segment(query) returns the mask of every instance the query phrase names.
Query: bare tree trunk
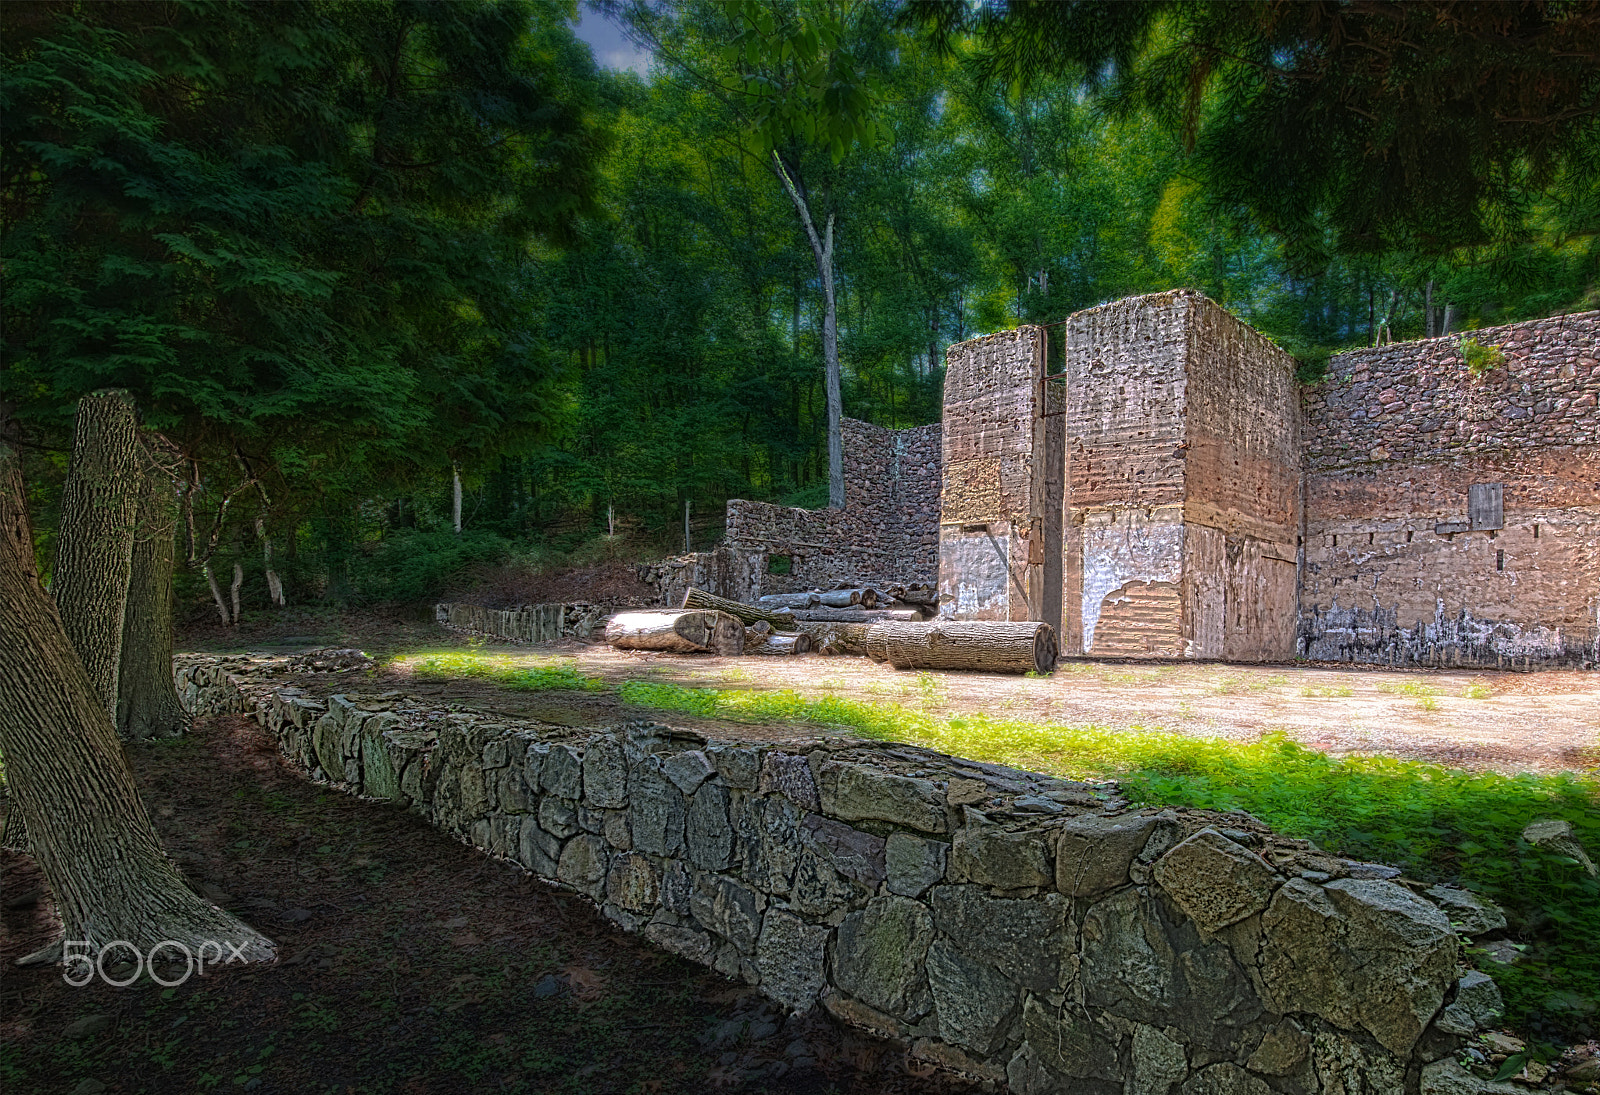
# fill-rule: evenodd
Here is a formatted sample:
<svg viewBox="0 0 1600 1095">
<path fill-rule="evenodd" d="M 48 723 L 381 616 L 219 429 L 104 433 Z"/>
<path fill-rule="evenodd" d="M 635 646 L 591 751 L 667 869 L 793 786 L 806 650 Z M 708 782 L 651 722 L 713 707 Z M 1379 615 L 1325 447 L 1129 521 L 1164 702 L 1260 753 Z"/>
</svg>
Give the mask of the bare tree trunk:
<svg viewBox="0 0 1600 1095">
<path fill-rule="evenodd" d="M 257 516 L 255 529 L 262 546 L 264 577 L 267 585 L 270 603 L 278 607 L 284 607 L 286 603 L 281 580 L 272 566 L 272 553 L 273 547 L 271 537 L 267 535 L 265 518 Z"/>
<path fill-rule="evenodd" d="M 117 727 L 120 735 L 128 739 L 174 736 L 182 733 L 189 722 L 175 689 L 173 673 L 173 580 L 177 510 L 173 484 L 147 456 L 140 486 L 138 528 L 133 550 L 130 583 L 124 620 L 118 691 Z"/>
<path fill-rule="evenodd" d="M 1057 640 L 1051 625 L 1042 622 L 942 621 L 930 623 L 877 623 L 868 630 L 865 641 L 867 655 L 877 661 L 887 661 L 897 669 L 968 669 L 995 672 L 1052 672 L 1057 658 Z"/>
<path fill-rule="evenodd" d="M 206 579 L 211 593 L 220 615 L 221 621 L 224 626 L 229 626 L 232 621 L 228 609 L 209 563 L 205 562 L 202 566 L 202 572 Z"/>
<path fill-rule="evenodd" d="M 52 591 L 63 626 L 110 721 L 117 719 L 119 668 L 144 465 L 134 405 L 126 392 L 100 391 L 85 396 L 79 401 L 70 465 L 61 500 L 60 536 Z"/>
<path fill-rule="evenodd" d="M 1436 322 L 1433 301 L 1434 281 L 1430 278 L 1425 284 L 1424 295 L 1425 337 L 1430 338 L 1435 337 L 1436 331 Z"/>
<path fill-rule="evenodd" d="M 833 272 L 833 238 L 834 216 L 830 212 L 823 237 L 819 238 L 807 204 L 775 150 L 773 157 L 774 166 L 802 221 L 818 267 L 824 298 L 824 327 L 823 332 L 827 412 L 827 428 L 830 508 L 842 508 L 845 503 L 841 432 L 842 402 L 840 370 L 837 342 L 837 313 Z"/>
<path fill-rule="evenodd" d="M 716 611 L 679 610 L 627 612 L 615 615 L 608 621 L 604 634 L 606 641 L 619 649 L 653 650 L 686 653 L 708 652 L 735 655 L 743 652 L 744 628 L 736 618 Z"/>
<path fill-rule="evenodd" d="M 697 608 L 715 610 L 737 617 L 748 625 L 764 620 L 777 631 L 796 631 L 796 619 L 792 612 L 776 612 L 720 597 L 691 586 L 686 590 L 681 607 L 687 609 Z"/>
<path fill-rule="evenodd" d="M 67 940 L 94 955 L 103 945 L 122 939 L 146 953 L 166 939 L 196 950 L 205 943 L 226 955 L 234 947 L 246 961 L 271 960 L 276 947 L 268 938 L 192 893 L 161 847 L 103 702 L 66 634 L 59 611 L 38 581 L 18 459 L 10 446 L 0 445 L 0 750 L 4 753 L 13 810 L 21 810 L 35 857 L 50 886 Z M 54 945 L 24 960 L 45 961 L 60 949 Z"/>
<path fill-rule="evenodd" d="M 240 592 L 244 576 L 242 565 L 235 561 L 233 569 L 233 577 L 230 589 L 230 596 L 232 611 L 232 622 L 235 627 L 239 624 L 241 610 Z"/>
<path fill-rule="evenodd" d="M 452 505 L 452 523 L 454 532 L 458 535 L 462 532 L 462 486 L 458 466 L 453 463 L 452 468 L 453 498 Z"/>
</svg>

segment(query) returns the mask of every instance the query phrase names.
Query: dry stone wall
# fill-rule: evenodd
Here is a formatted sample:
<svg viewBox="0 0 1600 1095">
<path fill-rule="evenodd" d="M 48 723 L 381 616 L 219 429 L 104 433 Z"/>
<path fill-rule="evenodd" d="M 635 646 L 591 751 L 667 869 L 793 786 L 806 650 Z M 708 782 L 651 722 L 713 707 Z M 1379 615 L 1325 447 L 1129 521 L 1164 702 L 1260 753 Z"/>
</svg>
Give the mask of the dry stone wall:
<svg viewBox="0 0 1600 1095">
<path fill-rule="evenodd" d="M 435 605 L 435 620 L 441 626 L 451 630 L 500 639 L 515 643 L 534 643 L 551 642 L 566 638 L 586 641 L 602 632 L 606 609 L 602 606 L 586 603 L 551 603 L 521 606 L 515 609 L 499 610 L 462 602 L 450 602 Z"/>
<path fill-rule="evenodd" d="M 796 1012 L 822 1005 L 842 1020 L 903 1042 L 920 1058 L 1023 1094 L 1187 1095 L 1343 1092 L 1352 1095 L 1442 1095 L 1463 1037 L 1495 1013 L 1493 983 L 1460 967 L 1460 941 L 1445 913 L 1394 869 L 1345 861 L 1276 835 L 1247 815 L 1130 808 L 1112 786 L 1090 786 L 904 746 L 845 739 L 744 742 L 643 721 L 600 732 L 438 708 L 402 693 L 366 694 L 337 672 L 287 683 L 285 659 L 184 657 L 177 668 L 179 692 L 196 713 L 253 712 L 289 760 L 317 779 L 415 811 L 441 829 L 594 901 L 607 918 L 673 952 L 747 982 Z"/>
<path fill-rule="evenodd" d="M 1479 665 L 1508 668 L 1600 665 L 1600 312 L 1589 312 L 1338 355 L 1331 361 L 1326 381 L 1305 394 L 1306 521 L 1299 613 L 1299 652 L 1311 658 L 1409 665 Z M 1503 354 L 1503 362 L 1475 377 L 1466 365 L 1464 337 Z"/>
</svg>

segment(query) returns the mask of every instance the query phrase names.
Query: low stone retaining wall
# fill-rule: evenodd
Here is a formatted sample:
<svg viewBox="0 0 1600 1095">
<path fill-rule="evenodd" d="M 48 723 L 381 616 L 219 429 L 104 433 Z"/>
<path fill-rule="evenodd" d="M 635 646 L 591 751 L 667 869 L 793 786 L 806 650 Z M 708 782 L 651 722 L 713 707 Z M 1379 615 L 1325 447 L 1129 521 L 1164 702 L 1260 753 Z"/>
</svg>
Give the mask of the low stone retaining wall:
<svg viewBox="0 0 1600 1095">
<path fill-rule="evenodd" d="M 769 743 L 717 738 L 646 721 L 599 733 L 439 708 L 401 694 L 332 693 L 341 677 L 324 678 L 326 699 L 278 680 L 286 659 L 183 657 L 177 670 L 180 693 L 195 713 L 253 712 L 290 760 L 318 779 L 414 810 L 437 826 L 596 902 L 607 918 L 669 950 L 751 984 L 797 1012 L 820 1004 L 845 1021 L 906 1043 L 918 1057 L 1026 1095 L 1440 1094 L 1478 1090 L 1452 1057 L 1499 1005 L 1493 982 L 1460 966 L 1461 942 L 1447 914 L 1391 868 L 1348 862 L 1272 833 L 1248 815 L 1130 808 L 1111 786 L 1085 785 L 902 746 L 836 738 Z M 1469 895 L 1434 889 L 1441 900 L 1473 902 Z"/>
<path fill-rule="evenodd" d="M 468 603 L 440 603 L 435 606 L 435 621 L 448 629 L 516 642 L 550 642 L 565 638 L 587 640 L 603 631 L 606 612 L 603 607 L 586 603 L 552 603 L 522 606 L 509 610 L 499 610 Z"/>
</svg>

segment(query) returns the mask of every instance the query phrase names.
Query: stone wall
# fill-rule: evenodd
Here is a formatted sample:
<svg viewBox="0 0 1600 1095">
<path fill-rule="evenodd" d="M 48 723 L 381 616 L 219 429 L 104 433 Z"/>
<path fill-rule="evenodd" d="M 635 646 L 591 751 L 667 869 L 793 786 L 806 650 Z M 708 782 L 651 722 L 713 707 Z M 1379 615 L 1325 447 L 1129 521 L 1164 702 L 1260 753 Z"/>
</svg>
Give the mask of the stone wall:
<svg viewBox="0 0 1600 1095">
<path fill-rule="evenodd" d="M 747 982 L 796 1012 L 820 1005 L 842 1020 L 905 1043 L 917 1057 L 1026 1095 L 1068 1092 L 1096 1095 L 1444 1094 L 1464 1035 L 1496 1014 L 1493 982 L 1460 966 L 1460 941 L 1445 914 L 1394 869 L 1345 861 L 1272 833 L 1248 815 L 1131 808 L 1111 786 L 1090 786 L 904 746 L 841 738 L 750 742 L 640 721 L 601 733 L 435 707 L 423 697 L 359 694 L 360 678 L 331 673 L 284 682 L 288 659 L 185 657 L 177 666 L 179 692 L 194 712 L 251 711 L 290 760 L 320 780 L 415 811 L 440 828 L 593 900 L 607 918 L 673 952 Z"/>
<path fill-rule="evenodd" d="M 1400 665 L 1595 666 L 1600 660 L 1600 348 L 1600 311 L 1469 332 L 1481 345 L 1500 348 L 1506 362 L 1475 378 L 1467 368 L 1459 334 L 1335 356 L 1325 381 L 1305 394 L 1306 523 L 1299 614 L 1299 651 L 1306 657 Z"/>
<path fill-rule="evenodd" d="M 938 425 L 894 430 L 846 418 L 841 424 L 845 463 L 845 506 L 841 509 L 810 510 L 745 500 L 728 501 L 725 539 L 708 571 L 722 586 L 713 591 L 738 600 L 750 601 L 764 594 L 829 587 L 848 580 L 885 584 L 933 583 L 936 571 L 940 438 Z"/>
<path fill-rule="evenodd" d="M 1043 620 L 1060 632 L 1061 566 L 1062 418 L 1046 409 L 1060 410 L 1060 387 L 1044 385 L 1044 329 L 1028 326 L 953 345 L 947 352 L 944 394 L 942 487 L 939 522 L 940 553 L 939 584 L 943 616 L 960 620 Z"/>
<path fill-rule="evenodd" d="M 435 622 L 447 629 L 520 643 L 551 642 L 566 638 L 587 641 L 602 630 L 606 611 L 602 606 L 586 603 L 552 603 L 522 606 L 509 610 L 496 610 L 469 603 L 454 602 L 435 604 Z"/>
</svg>

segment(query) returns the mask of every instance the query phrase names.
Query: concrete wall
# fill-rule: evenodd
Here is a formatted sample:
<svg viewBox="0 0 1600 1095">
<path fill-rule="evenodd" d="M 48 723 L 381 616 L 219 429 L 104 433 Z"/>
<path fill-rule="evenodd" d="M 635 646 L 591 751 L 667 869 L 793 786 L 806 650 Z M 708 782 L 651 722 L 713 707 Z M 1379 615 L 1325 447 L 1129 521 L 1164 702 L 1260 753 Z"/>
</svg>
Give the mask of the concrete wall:
<svg viewBox="0 0 1600 1095">
<path fill-rule="evenodd" d="M 1466 367 L 1459 334 L 1335 356 L 1325 382 L 1305 394 L 1307 515 L 1299 617 L 1299 650 L 1305 657 L 1402 665 L 1595 666 L 1600 660 L 1600 318 L 1598 311 L 1471 332 L 1477 342 L 1502 349 L 1506 363 L 1475 378 Z M 1500 487 L 1501 513 L 1468 511 L 1473 488 Z"/>
<path fill-rule="evenodd" d="M 1493 981 L 1457 970 L 1461 942 L 1444 912 L 1391 868 L 1345 861 L 1272 833 L 1246 815 L 1129 808 L 1111 786 L 1088 786 L 905 746 L 848 739 L 741 742 L 643 721 L 600 732 L 436 708 L 423 696 L 360 694 L 361 670 L 284 680 L 288 659 L 185 657 L 176 668 L 180 694 L 194 713 L 252 712 L 292 763 L 337 787 L 413 810 L 434 825 L 595 902 L 607 919 L 676 953 L 748 983 L 795 1012 L 822 1006 L 844 1021 L 900 1042 L 916 1057 L 1024 1095 L 1446 1094 L 1464 1038 L 1497 1015 Z"/>
</svg>

